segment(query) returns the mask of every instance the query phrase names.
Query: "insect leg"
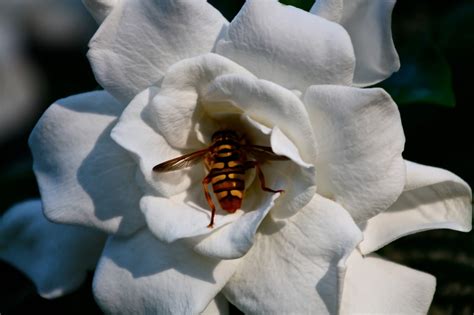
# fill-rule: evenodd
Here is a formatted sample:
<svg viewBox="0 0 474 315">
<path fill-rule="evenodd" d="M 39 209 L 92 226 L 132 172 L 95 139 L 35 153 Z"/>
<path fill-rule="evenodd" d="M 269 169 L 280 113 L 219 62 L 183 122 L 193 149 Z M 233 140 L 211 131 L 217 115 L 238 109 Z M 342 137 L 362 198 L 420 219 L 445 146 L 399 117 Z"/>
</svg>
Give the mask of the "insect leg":
<svg viewBox="0 0 474 315">
<path fill-rule="evenodd" d="M 205 196 L 208 203 L 212 211 L 211 214 L 211 220 L 208 226 L 206 227 L 211 228 L 212 228 L 214 224 L 214 219 L 216 211 L 216 208 L 212 200 L 211 195 L 210 195 L 208 186 L 211 181 L 212 177 L 209 175 L 208 175 L 203 179 L 202 183 L 204 191 Z"/>
<path fill-rule="evenodd" d="M 244 166 L 246 170 L 247 169 L 253 168 L 255 167 L 257 174 L 258 178 L 259 178 L 261 186 L 261 189 L 268 192 L 278 193 L 282 193 L 285 191 L 283 190 L 274 190 L 268 187 L 266 187 L 264 174 L 263 173 L 258 162 L 256 161 L 247 161 Z"/>
</svg>

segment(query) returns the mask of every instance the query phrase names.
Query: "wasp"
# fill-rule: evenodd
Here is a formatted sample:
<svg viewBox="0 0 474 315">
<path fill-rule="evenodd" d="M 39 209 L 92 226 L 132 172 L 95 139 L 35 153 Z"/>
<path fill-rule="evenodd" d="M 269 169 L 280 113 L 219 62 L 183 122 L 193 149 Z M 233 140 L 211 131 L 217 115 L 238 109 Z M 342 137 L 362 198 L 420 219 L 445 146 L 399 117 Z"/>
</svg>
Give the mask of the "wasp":
<svg viewBox="0 0 474 315">
<path fill-rule="evenodd" d="M 250 144 L 246 143 L 245 138 L 232 129 L 217 130 L 212 136 L 210 145 L 206 148 L 174 158 L 159 164 L 153 167 L 153 171 L 158 172 L 164 172 L 173 171 L 192 166 L 198 162 L 203 161 L 208 172 L 207 176 L 202 181 L 204 194 L 212 212 L 210 222 L 207 228 L 213 228 L 216 208 L 209 191 L 209 184 L 212 184 L 213 193 L 218 201 L 221 208 L 229 213 L 233 213 L 240 208 L 244 197 L 245 183 L 245 171 L 255 168 L 260 184 L 261 189 L 267 192 L 278 193 L 284 192 L 284 190 L 276 190 L 266 187 L 265 178 L 260 166 L 263 161 L 270 160 L 288 160 L 288 158 L 275 154 L 270 147 Z"/>
</svg>

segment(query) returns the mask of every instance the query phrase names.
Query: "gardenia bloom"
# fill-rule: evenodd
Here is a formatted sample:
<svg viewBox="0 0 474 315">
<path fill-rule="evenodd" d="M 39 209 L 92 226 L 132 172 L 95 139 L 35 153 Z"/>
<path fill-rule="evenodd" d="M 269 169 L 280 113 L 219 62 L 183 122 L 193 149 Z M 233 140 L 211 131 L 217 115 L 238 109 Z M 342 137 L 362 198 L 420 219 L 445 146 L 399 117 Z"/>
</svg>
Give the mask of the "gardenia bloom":
<svg viewBox="0 0 474 315">
<path fill-rule="evenodd" d="M 377 88 L 358 88 L 381 81 L 398 68 L 398 58 L 391 39 L 390 16 L 394 1 L 318 1 L 310 13 L 270 0 L 249 0 L 230 24 L 205 1 L 191 0 L 85 1 L 101 26 L 90 43 L 89 57 L 97 79 L 105 90 L 68 97 L 50 106 L 29 138 L 45 216 L 59 225 L 42 219 L 39 200 L 18 205 L 3 216 L 0 230 L 2 234 L 1 256 L 31 276 L 42 296 L 55 297 L 76 289 L 87 269 L 96 267 L 93 288 L 96 300 L 106 313 L 131 314 L 186 314 L 224 310 L 226 303 L 221 294 L 245 313 L 410 313 L 426 313 L 435 289 L 434 277 L 384 260 L 370 253 L 399 237 L 426 229 L 445 228 L 467 231 L 471 229 L 471 188 L 450 172 L 403 161 L 404 136 L 397 107 L 387 93 Z M 289 160 L 263 163 L 262 168 L 268 188 L 285 190 L 283 194 L 263 192 L 253 170 L 247 172 L 243 207 L 232 215 L 218 210 L 213 228 L 207 228 L 211 214 L 200 183 L 207 173 L 202 163 L 177 171 L 159 174 L 151 170 L 159 163 L 208 146 L 213 132 L 225 128 L 236 130 L 252 144 L 265 145 Z"/>
</svg>

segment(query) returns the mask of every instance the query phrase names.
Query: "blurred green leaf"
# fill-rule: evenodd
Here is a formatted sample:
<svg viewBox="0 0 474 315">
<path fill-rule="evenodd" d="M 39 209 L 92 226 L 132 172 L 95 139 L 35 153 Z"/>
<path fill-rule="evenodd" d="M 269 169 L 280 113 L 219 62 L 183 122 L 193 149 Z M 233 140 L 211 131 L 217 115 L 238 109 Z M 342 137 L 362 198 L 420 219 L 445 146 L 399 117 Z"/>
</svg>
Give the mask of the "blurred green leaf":
<svg viewBox="0 0 474 315">
<path fill-rule="evenodd" d="M 431 104 L 449 107 L 454 107 L 455 103 L 455 99 L 452 87 L 451 70 L 445 58 L 439 50 L 430 40 L 424 39 L 420 41 L 413 40 L 406 44 L 405 49 L 400 50 L 401 69 L 379 85 L 390 93 L 398 105 L 416 104 L 422 103 Z"/>
<path fill-rule="evenodd" d="M 279 2 L 287 5 L 291 5 L 307 11 L 309 11 L 314 3 L 316 1 L 312 0 L 279 0 Z"/>
</svg>

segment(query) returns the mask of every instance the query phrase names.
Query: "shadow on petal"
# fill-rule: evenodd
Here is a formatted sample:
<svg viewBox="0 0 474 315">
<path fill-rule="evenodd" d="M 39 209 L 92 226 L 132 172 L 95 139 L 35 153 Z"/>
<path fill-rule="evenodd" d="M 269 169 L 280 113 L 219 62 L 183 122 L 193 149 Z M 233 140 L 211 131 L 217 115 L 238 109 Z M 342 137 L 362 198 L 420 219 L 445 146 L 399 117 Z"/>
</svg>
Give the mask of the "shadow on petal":
<svg viewBox="0 0 474 315">
<path fill-rule="evenodd" d="M 134 279 L 146 278 L 150 276 L 157 276 L 161 273 L 176 272 L 180 274 L 189 276 L 194 279 L 198 279 L 208 283 L 215 284 L 216 280 L 214 274 L 214 270 L 220 262 L 219 260 L 208 258 L 195 253 L 186 243 L 181 240 L 166 244 L 153 237 L 151 233 L 145 232 L 141 232 L 133 236 L 131 242 L 134 246 L 124 246 L 122 251 L 113 251 L 105 252 L 104 256 L 112 261 L 118 266 L 129 271 Z M 115 238 L 115 244 L 130 242 L 130 241 L 124 238 Z"/>
<path fill-rule="evenodd" d="M 135 181 L 137 165 L 127 154 L 127 152 L 118 146 L 110 137 L 110 133 L 117 121 L 112 121 L 99 136 L 94 146 L 88 155 L 84 159 L 77 172 L 77 178 L 79 183 L 84 190 L 90 197 L 92 201 L 95 215 L 99 220 L 104 221 L 112 220 L 117 221 L 118 227 L 117 233 L 127 234 L 132 233 L 145 224 L 143 216 L 139 208 L 139 200 L 142 194 Z"/>
<path fill-rule="evenodd" d="M 93 114 L 118 117 L 127 105 L 125 104 L 119 103 L 104 91 L 94 91 L 89 93 L 92 95 L 94 93 L 106 93 L 103 101 L 97 96 L 99 103 L 100 101 L 104 102 L 103 104 L 89 104 L 82 106 L 78 106 L 74 103 L 68 98 L 58 100 L 56 103 L 59 106 L 72 111 L 80 113 Z M 105 103 L 106 99 L 109 103 Z M 77 96 L 82 96 L 81 94 Z"/>
<path fill-rule="evenodd" d="M 34 160 L 33 168 L 37 178 L 42 198 L 44 214 L 53 222 L 93 227 L 108 233 L 116 233 L 122 223 L 122 217 L 126 216 L 131 220 L 126 220 L 120 228 L 121 233 L 133 233 L 145 224 L 138 207 L 138 200 L 141 194 L 137 187 L 131 183 L 135 182 L 135 166 L 125 151 L 112 141 L 109 135 L 112 127 L 123 110 L 123 106 L 105 91 L 93 91 L 58 100 L 48 108 L 32 132 L 29 141 Z"/>
<path fill-rule="evenodd" d="M 164 243 L 157 240 L 148 229 L 143 229 L 130 237 L 111 237 L 107 243 L 95 274 L 93 288 L 96 301 L 111 314 L 200 314 L 214 297 L 219 293 L 235 271 L 238 261 L 222 260 L 214 260 L 195 253 L 183 242 Z"/>
<path fill-rule="evenodd" d="M 443 196 L 443 200 L 462 198 L 467 195 L 463 186 L 454 182 L 445 181 L 427 187 L 423 187 L 408 191 L 405 191 L 388 211 L 392 212 L 408 210 L 421 205 L 428 205 L 433 203 L 440 202 L 441 196 Z"/>
<path fill-rule="evenodd" d="M 182 111 L 184 109 L 177 109 L 176 113 L 180 113 L 184 123 L 189 124 L 184 127 L 177 128 L 172 132 L 176 133 L 186 133 L 186 140 L 184 140 L 184 146 L 174 146 L 172 139 L 166 139 L 167 132 L 160 132 L 160 128 L 159 124 L 160 118 L 166 115 L 168 111 L 161 109 L 165 105 L 163 104 L 176 102 L 177 96 L 160 95 L 159 93 L 149 95 L 148 106 L 145 107 L 141 113 L 141 119 L 159 134 L 167 140 L 168 144 L 176 149 L 189 148 L 194 148 L 198 149 L 197 145 L 205 145 L 201 142 L 205 140 L 210 144 L 211 136 L 217 126 L 206 114 L 198 98 L 195 99 L 194 107 L 191 114 Z M 206 135 L 197 135 L 203 125 L 207 126 Z M 169 98 L 169 103 L 165 100 Z M 176 126 L 180 126 L 178 122 Z M 149 106 L 155 104 L 155 106 Z M 208 139 L 202 139 L 205 137 Z"/>
<path fill-rule="evenodd" d="M 338 264 L 341 258 L 337 257 L 333 257 L 330 262 L 330 263 L 326 272 L 316 285 L 315 288 L 327 308 L 329 314 L 337 314 L 339 296 L 335 297 L 335 287 L 340 292 L 339 284 L 340 282 L 338 277 L 339 275 L 339 269 Z"/>
<path fill-rule="evenodd" d="M 264 221 L 259 230 L 259 233 L 266 235 L 271 235 L 277 233 L 282 229 L 284 228 L 286 224 L 285 220 L 276 220 L 271 216 L 271 212 L 270 211 L 270 215 L 267 216 Z"/>
</svg>

